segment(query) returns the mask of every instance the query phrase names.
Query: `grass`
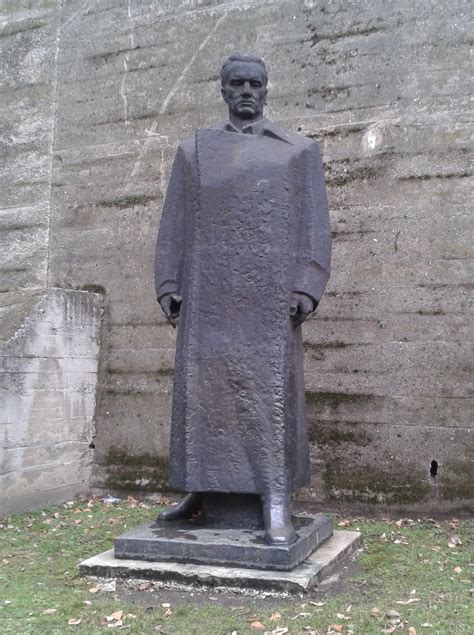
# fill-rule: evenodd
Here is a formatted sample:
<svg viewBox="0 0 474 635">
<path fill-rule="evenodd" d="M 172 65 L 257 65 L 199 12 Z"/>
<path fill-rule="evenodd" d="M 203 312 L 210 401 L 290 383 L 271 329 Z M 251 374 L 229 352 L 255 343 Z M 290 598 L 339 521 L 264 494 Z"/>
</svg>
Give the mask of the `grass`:
<svg viewBox="0 0 474 635">
<path fill-rule="evenodd" d="M 106 505 L 98 500 L 81 500 L 34 513 L 13 516 L 0 522 L 0 605 L 0 633 L 100 633 L 109 630 L 109 626 L 132 633 L 155 633 L 209 635 L 272 633 L 279 635 L 342 633 L 369 635 L 390 632 L 418 635 L 460 635 L 474 632 L 471 569 L 473 523 L 469 521 L 389 521 L 335 518 L 335 524 L 362 531 L 364 548 L 357 556 L 357 569 L 337 592 L 328 584 L 303 597 L 281 598 L 230 596 L 209 590 L 203 593 L 180 592 L 149 588 L 133 592 L 89 592 L 98 585 L 78 575 L 77 562 L 112 547 L 112 537 L 130 527 L 155 517 L 156 508 L 131 500 Z M 122 611 L 121 622 L 105 619 L 116 611 Z M 386 614 L 390 610 L 399 612 L 391 624 Z M 453 536 L 458 536 L 462 544 L 447 546 Z M 68 625 L 69 620 L 81 621 L 76 625 Z"/>
</svg>

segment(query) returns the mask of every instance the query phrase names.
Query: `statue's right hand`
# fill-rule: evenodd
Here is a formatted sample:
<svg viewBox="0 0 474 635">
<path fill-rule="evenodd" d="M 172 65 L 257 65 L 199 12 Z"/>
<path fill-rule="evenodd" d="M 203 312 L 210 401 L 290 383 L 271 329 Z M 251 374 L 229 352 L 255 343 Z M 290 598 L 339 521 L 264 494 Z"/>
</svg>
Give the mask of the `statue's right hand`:
<svg viewBox="0 0 474 635">
<path fill-rule="evenodd" d="M 159 299 L 159 303 L 167 319 L 175 329 L 179 321 L 179 317 L 182 299 L 179 295 L 172 293 L 163 296 Z"/>
</svg>

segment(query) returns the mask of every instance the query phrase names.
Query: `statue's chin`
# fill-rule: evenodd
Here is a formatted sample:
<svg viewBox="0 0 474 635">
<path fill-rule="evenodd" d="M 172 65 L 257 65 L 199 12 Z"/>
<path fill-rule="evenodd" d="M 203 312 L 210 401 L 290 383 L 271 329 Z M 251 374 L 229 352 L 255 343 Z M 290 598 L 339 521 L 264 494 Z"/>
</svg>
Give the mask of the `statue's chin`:
<svg viewBox="0 0 474 635">
<path fill-rule="evenodd" d="M 242 110 L 237 113 L 238 117 L 245 120 L 253 119 L 255 118 L 257 113 L 255 111 L 251 110 Z"/>
</svg>

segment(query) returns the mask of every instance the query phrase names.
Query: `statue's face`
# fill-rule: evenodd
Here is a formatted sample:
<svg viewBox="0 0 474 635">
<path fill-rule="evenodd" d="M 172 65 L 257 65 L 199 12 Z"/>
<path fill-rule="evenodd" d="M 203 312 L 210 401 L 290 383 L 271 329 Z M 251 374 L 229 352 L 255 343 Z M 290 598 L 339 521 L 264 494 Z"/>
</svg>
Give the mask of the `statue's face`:
<svg viewBox="0 0 474 635">
<path fill-rule="evenodd" d="M 236 117 L 242 119 L 256 119 L 262 116 L 267 92 L 266 86 L 267 80 L 264 69 L 257 63 L 234 61 L 227 70 L 227 75 L 222 86 L 221 91 L 224 100 L 228 106 L 230 112 Z"/>
</svg>

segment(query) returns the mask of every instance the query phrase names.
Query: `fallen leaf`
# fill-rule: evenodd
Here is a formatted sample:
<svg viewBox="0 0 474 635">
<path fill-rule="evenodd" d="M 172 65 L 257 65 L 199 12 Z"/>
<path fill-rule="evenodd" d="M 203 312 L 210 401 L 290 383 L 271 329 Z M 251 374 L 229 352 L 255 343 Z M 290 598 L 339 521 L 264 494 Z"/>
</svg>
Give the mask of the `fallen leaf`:
<svg viewBox="0 0 474 635">
<path fill-rule="evenodd" d="M 453 534 L 455 535 L 450 536 L 448 544 L 449 549 L 450 548 L 454 548 L 458 546 L 462 545 L 462 542 L 459 535 L 457 534 Z"/>
<path fill-rule="evenodd" d="M 411 598 L 405 601 L 399 600 L 401 601 L 397 601 L 394 603 L 401 605 L 407 605 L 416 602 L 421 601 L 417 598 Z"/>
<path fill-rule="evenodd" d="M 426 622 L 424 623 L 422 623 L 421 626 L 424 627 L 428 628 L 433 626 L 433 624 Z"/>
<path fill-rule="evenodd" d="M 169 603 L 163 603 L 160 605 L 164 608 L 170 608 L 171 606 L 171 604 Z"/>
<path fill-rule="evenodd" d="M 129 628 L 129 626 L 125 627 L 124 625 L 123 627 L 123 621 L 121 620 L 117 620 L 112 622 L 107 623 L 107 627 L 110 628 L 115 628 L 120 627 L 125 628 Z"/>
<path fill-rule="evenodd" d="M 100 590 L 99 587 L 92 587 L 88 589 L 89 593 L 95 594 L 96 593 Z"/>
<path fill-rule="evenodd" d="M 325 605 L 326 604 L 325 600 L 324 602 L 317 602 L 311 601 L 308 603 L 314 606 L 321 607 Z"/>
<path fill-rule="evenodd" d="M 303 612 L 298 613 L 298 614 L 291 618 L 289 619 L 295 620 L 304 617 L 310 617 L 311 615 L 311 613 Z"/>
<path fill-rule="evenodd" d="M 459 574 L 460 572 L 461 574 L 462 570 L 460 566 L 457 566 L 454 568 L 454 572 Z"/>
<path fill-rule="evenodd" d="M 81 623 L 81 619 L 79 618 L 72 618 L 68 620 L 68 625 L 72 625 L 75 626 L 80 624 Z"/>
<path fill-rule="evenodd" d="M 142 583 L 137 587 L 138 592 L 139 591 L 144 591 L 150 589 L 152 585 L 151 582 L 147 581 Z"/>
<path fill-rule="evenodd" d="M 395 619 L 400 617 L 400 615 L 397 611 L 393 610 L 388 610 L 387 612 L 386 610 L 385 616 L 390 619 Z"/>
<path fill-rule="evenodd" d="M 51 608 L 49 608 L 42 611 L 43 616 L 44 615 L 49 615 L 53 614 L 57 612 L 57 609 Z"/>
<path fill-rule="evenodd" d="M 265 628 L 265 627 L 260 621 L 256 620 L 257 621 L 252 621 L 250 624 L 250 628 L 254 630 L 260 630 Z"/>
<path fill-rule="evenodd" d="M 338 526 L 343 527 L 349 526 L 351 524 L 351 520 L 349 519 L 344 519 L 339 522 L 338 521 Z"/>
<path fill-rule="evenodd" d="M 86 606 L 90 606 L 92 603 L 91 601 L 87 600 L 83 601 L 83 602 Z"/>
<path fill-rule="evenodd" d="M 281 614 L 277 612 L 273 612 L 270 618 L 270 621 L 277 621 L 281 618 Z"/>
<path fill-rule="evenodd" d="M 112 619 L 113 620 L 121 620 L 123 615 L 123 611 L 122 610 L 118 610 L 111 614 L 110 616 Z"/>
<path fill-rule="evenodd" d="M 285 627 L 280 627 L 272 631 L 270 631 L 270 635 L 284 635 L 289 632 L 289 629 Z"/>
<path fill-rule="evenodd" d="M 167 610 L 165 612 L 165 617 L 168 617 L 172 615 L 172 611 L 171 608 L 167 608 Z"/>
<path fill-rule="evenodd" d="M 328 627 L 328 631 L 341 632 L 342 632 L 343 626 L 339 624 L 330 624 Z"/>
<path fill-rule="evenodd" d="M 416 633 L 416 629 L 413 627 L 409 627 L 408 631 L 408 635 L 417 635 Z"/>
</svg>

